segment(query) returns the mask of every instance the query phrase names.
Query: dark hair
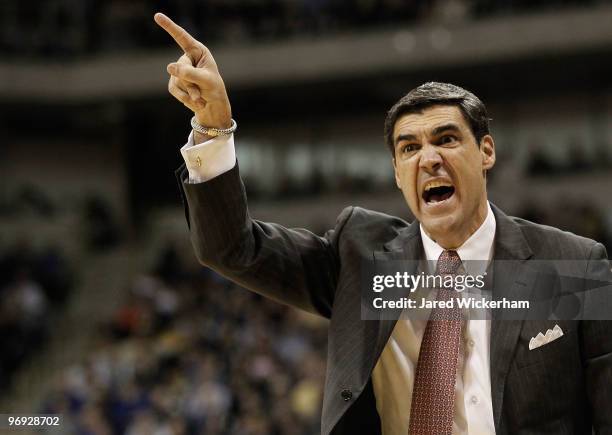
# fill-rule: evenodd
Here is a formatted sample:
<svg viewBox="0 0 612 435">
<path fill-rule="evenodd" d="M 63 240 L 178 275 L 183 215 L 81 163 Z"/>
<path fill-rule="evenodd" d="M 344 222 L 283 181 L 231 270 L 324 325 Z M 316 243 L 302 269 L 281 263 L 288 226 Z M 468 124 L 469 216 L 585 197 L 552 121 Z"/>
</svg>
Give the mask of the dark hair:
<svg viewBox="0 0 612 435">
<path fill-rule="evenodd" d="M 392 155 L 395 156 L 395 149 L 393 138 L 393 132 L 396 121 L 403 115 L 409 113 L 419 113 L 424 109 L 436 105 L 453 105 L 459 107 L 471 130 L 478 144 L 483 137 L 489 133 L 489 120 L 485 106 L 481 100 L 470 92 L 462 88 L 448 83 L 428 82 L 417 87 L 401 98 L 389 111 L 385 120 L 384 131 L 385 140 Z"/>
</svg>

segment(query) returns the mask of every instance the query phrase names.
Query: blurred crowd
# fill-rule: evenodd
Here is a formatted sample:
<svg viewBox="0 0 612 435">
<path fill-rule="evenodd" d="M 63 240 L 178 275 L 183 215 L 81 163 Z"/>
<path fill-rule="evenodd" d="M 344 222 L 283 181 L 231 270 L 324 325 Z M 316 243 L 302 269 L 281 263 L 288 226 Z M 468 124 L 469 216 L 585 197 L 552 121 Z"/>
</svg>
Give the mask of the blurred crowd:
<svg viewBox="0 0 612 435">
<path fill-rule="evenodd" d="M 11 377 L 30 355 L 38 354 L 52 332 L 50 329 L 52 317 L 60 312 L 69 295 L 74 283 L 74 276 L 61 250 L 53 246 L 45 246 L 39 249 L 35 249 L 29 245 L 27 241 L 22 240 L 0 252 L 0 341 L 2 348 L 0 355 L 0 389 L 6 389 L 10 384 Z"/>
<path fill-rule="evenodd" d="M 555 158 L 553 153 L 542 143 L 535 139 L 532 143 L 527 144 L 529 152 L 529 158 L 526 165 L 526 174 L 533 177 L 569 176 L 597 172 L 608 173 L 612 167 L 612 144 L 601 142 L 591 152 L 587 152 L 586 144 L 578 140 L 572 140 L 566 144 L 555 144 L 556 152 L 565 151 L 565 158 Z"/>
<path fill-rule="evenodd" d="M 23 184 L 11 189 L 3 190 L 0 195 L 0 294 L 0 341 L 2 348 L 0 355 L 0 389 L 8 391 L 13 384 L 14 374 L 29 358 L 41 354 L 54 332 L 53 325 L 65 312 L 78 279 L 73 247 L 83 254 L 99 252 L 117 245 L 122 239 L 112 207 L 99 195 L 84 196 L 73 209 L 55 200 L 42 189 L 33 185 Z"/>
<path fill-rule="evenodd" d="M 584 200 L 577 198 L 560 197 L 552 204 L 545 205 L 529 199 L 524 200 L 516 215 L 533 222 L 548 225 L 592 239 L 603 244 L 608 252 L 608 258 L 612 260 L 612 209 L 606 209 Z"/>
<path fill-rule="evenodd" d="M 184 267 L 175 250 L 168 248 L 152 271 L 135 279 L 126 293 L 127 298 L 110 323 L 102 326 L 94 348 L 79 364 L 69 367 L 60 374 L 41 411 L 63 413 L 62 434 L 95 435 L 264 434 L 305 435 L 318 433 L 325 366 L 326 326 L 324 321 L 267 300 L 240 288 L 207 269 L 190 270 Z"/>
<path fill-rule="evenodd" d="M 67 216 L 73 215 L 78 222 L 78 227 L 72 229 L 71 236 L 76 236 L 82 243 L 82 247 L 89 251 L 99 251 L 116 246 L 122 239 L 122 234 L 115 210 L 104 196 L 99 194 L 84 194 L 78 198 L 54 198 L 50 193 L 54 190 L 30 184 L 20 183 L 0 193 L 0 218 L 14 223 L 29 219 L 34 221 L 55 222 L 60 221 Z M 66 205 L 75 203 L 74 209 Z M 29 233 L 32 229 L 26 229 Z"/>
<path fill-rule="evenodd" d="M 606 2 L 610 0 L 440 0 L 428 2 L 413 0 L 195 0 L 46 0 L 42 2 L 26 2 L 15 0 L 3 0 L 0 4 L 0 53 L 17 57 L 31 56 L 69 57 L 109 51 L 139 48 L 168 47 L 168 39 L 153 23 L 152 16 L 155 11 L 162 11 L 170 15 L 207 44 L 276 40 L 297 36 L 318 35 L 440 20 L 448 22 L 497 14 L 504 14 Z"/>
</svg>

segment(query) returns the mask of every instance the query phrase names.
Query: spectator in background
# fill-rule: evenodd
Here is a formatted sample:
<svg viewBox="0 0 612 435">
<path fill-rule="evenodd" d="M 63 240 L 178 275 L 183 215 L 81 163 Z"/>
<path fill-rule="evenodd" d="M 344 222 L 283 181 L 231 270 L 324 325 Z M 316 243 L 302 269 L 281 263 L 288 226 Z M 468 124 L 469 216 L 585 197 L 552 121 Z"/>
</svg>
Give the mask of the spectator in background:
<svg viewBox="0 0 612 435">
<path fill-rule="evenodd" d="M 57 314 L 68 297 L 74 280 L 66 261 L 58 249 L 50 246 L 44 248 L 39 252 L 33 249 L 26 239 L 22 239 L 0 255 L 0 341 L 3 345 L 3 350 L 0 354 L 0 386 L 5 389 L 9 386 L 13 374 L 29 355 L 39 352 L 49 336 L 49 325 L 53 315 Z"/>
<path fill-rule="evenodd" d="M 304 316 L 245 292 L 211 271 L 200 268 L 190 270 L 180 261 L 175 249 L 169 245 L 161 250 L 150 274 L 144 274 L 134 279 L 128 297 L 110 324 L 102 328 L 95 347 L 81 363 L 67 369 L 49 395 L 43 410 L 50 412 L 64 405 L 64 418 L 84 431 L 96 425 L 103 435 L 106 426 L 113 433 L 130 435 L 149 434 L 171 435 L 243 433 L 315 435 L 318 431 L 324 367 L 325 327 L 320 320 Z M 281 409 L 271 405 L 283 402 Z"/>
<path fill-rule="evenodd" d="M 92 196 L 85 201 L 84 210 L 86 239 L 90 248 L 97 251 L 101 251 L 116 246 L 119 242 L 121 237 L 119 227 L 113 215 L 112 208 L 105 199 L 99 196 Z"/>
</svg>

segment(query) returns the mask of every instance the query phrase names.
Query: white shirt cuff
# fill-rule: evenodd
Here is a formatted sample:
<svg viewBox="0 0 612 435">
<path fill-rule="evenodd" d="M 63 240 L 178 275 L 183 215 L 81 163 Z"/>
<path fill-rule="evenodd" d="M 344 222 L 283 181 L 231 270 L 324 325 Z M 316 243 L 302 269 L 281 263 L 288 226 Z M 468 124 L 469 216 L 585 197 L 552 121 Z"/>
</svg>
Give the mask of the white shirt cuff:
<svg viewBox="0 0 612 435">
<path fill-rule="evenodd" d="M 236 160 L 235 153 L 233 134 L 218 136 L 200 144 L 194 145 L 193 130 L 189 135 L 187 143 L 180 150 L 181 154 L 185 162 L 189 174 L 189 178 L 188 182 L 194 184 L 207 181 L 232 169 L 235 165 Z"/>
</svg>

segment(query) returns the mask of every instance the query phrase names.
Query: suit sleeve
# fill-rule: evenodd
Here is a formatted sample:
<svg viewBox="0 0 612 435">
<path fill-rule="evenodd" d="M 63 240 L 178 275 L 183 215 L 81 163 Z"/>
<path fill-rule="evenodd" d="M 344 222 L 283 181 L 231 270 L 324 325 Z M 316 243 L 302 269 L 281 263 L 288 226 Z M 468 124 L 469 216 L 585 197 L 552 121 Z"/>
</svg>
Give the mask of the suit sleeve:
<svg viewBox="0 0 612 435">
<path fill-rule="evenodd" d="M 582 352 L 585 371 L 587 393 L 591 407 L 593 420 L 594 434 L 612 434 L 612 320 L 584 320 L 581 325 Z M 601 317 L 602 310 L 609 310 L 612 291 L 610 266 L 605 249 L 602 244 L 595 244 L 591 251 L 587 267 L 586 283 L 600 282 L 599 286 L 587 292 L 587 297 L 585 301 L 586 318 L 611 318 L 612 312 L 608 311 L 606 317 Z M 589 304 L 597 305 L 589 308 Z"/>
<path fill-rule="evenodd" d="M 200 262 L 240 285 L 274 300 L 327 317 L 331 317 L 331 309 L 341 261 L 338 256 L 338 241 L 343 228 L 352 213 L 352 208 L 345 209 L 339 218 L 335 228 L 322 237 L 304 229 L 288 229 L 280 225 L 253 220 L 249 214 L 244 186 L 239 175 L 239 168 L 237 163 L 232 169 L 203 183 L 193 184 L 187 182 L 185 168 L 179 169 L 177 173 L 192 243 L 197 257 Z"/>
</svg>

